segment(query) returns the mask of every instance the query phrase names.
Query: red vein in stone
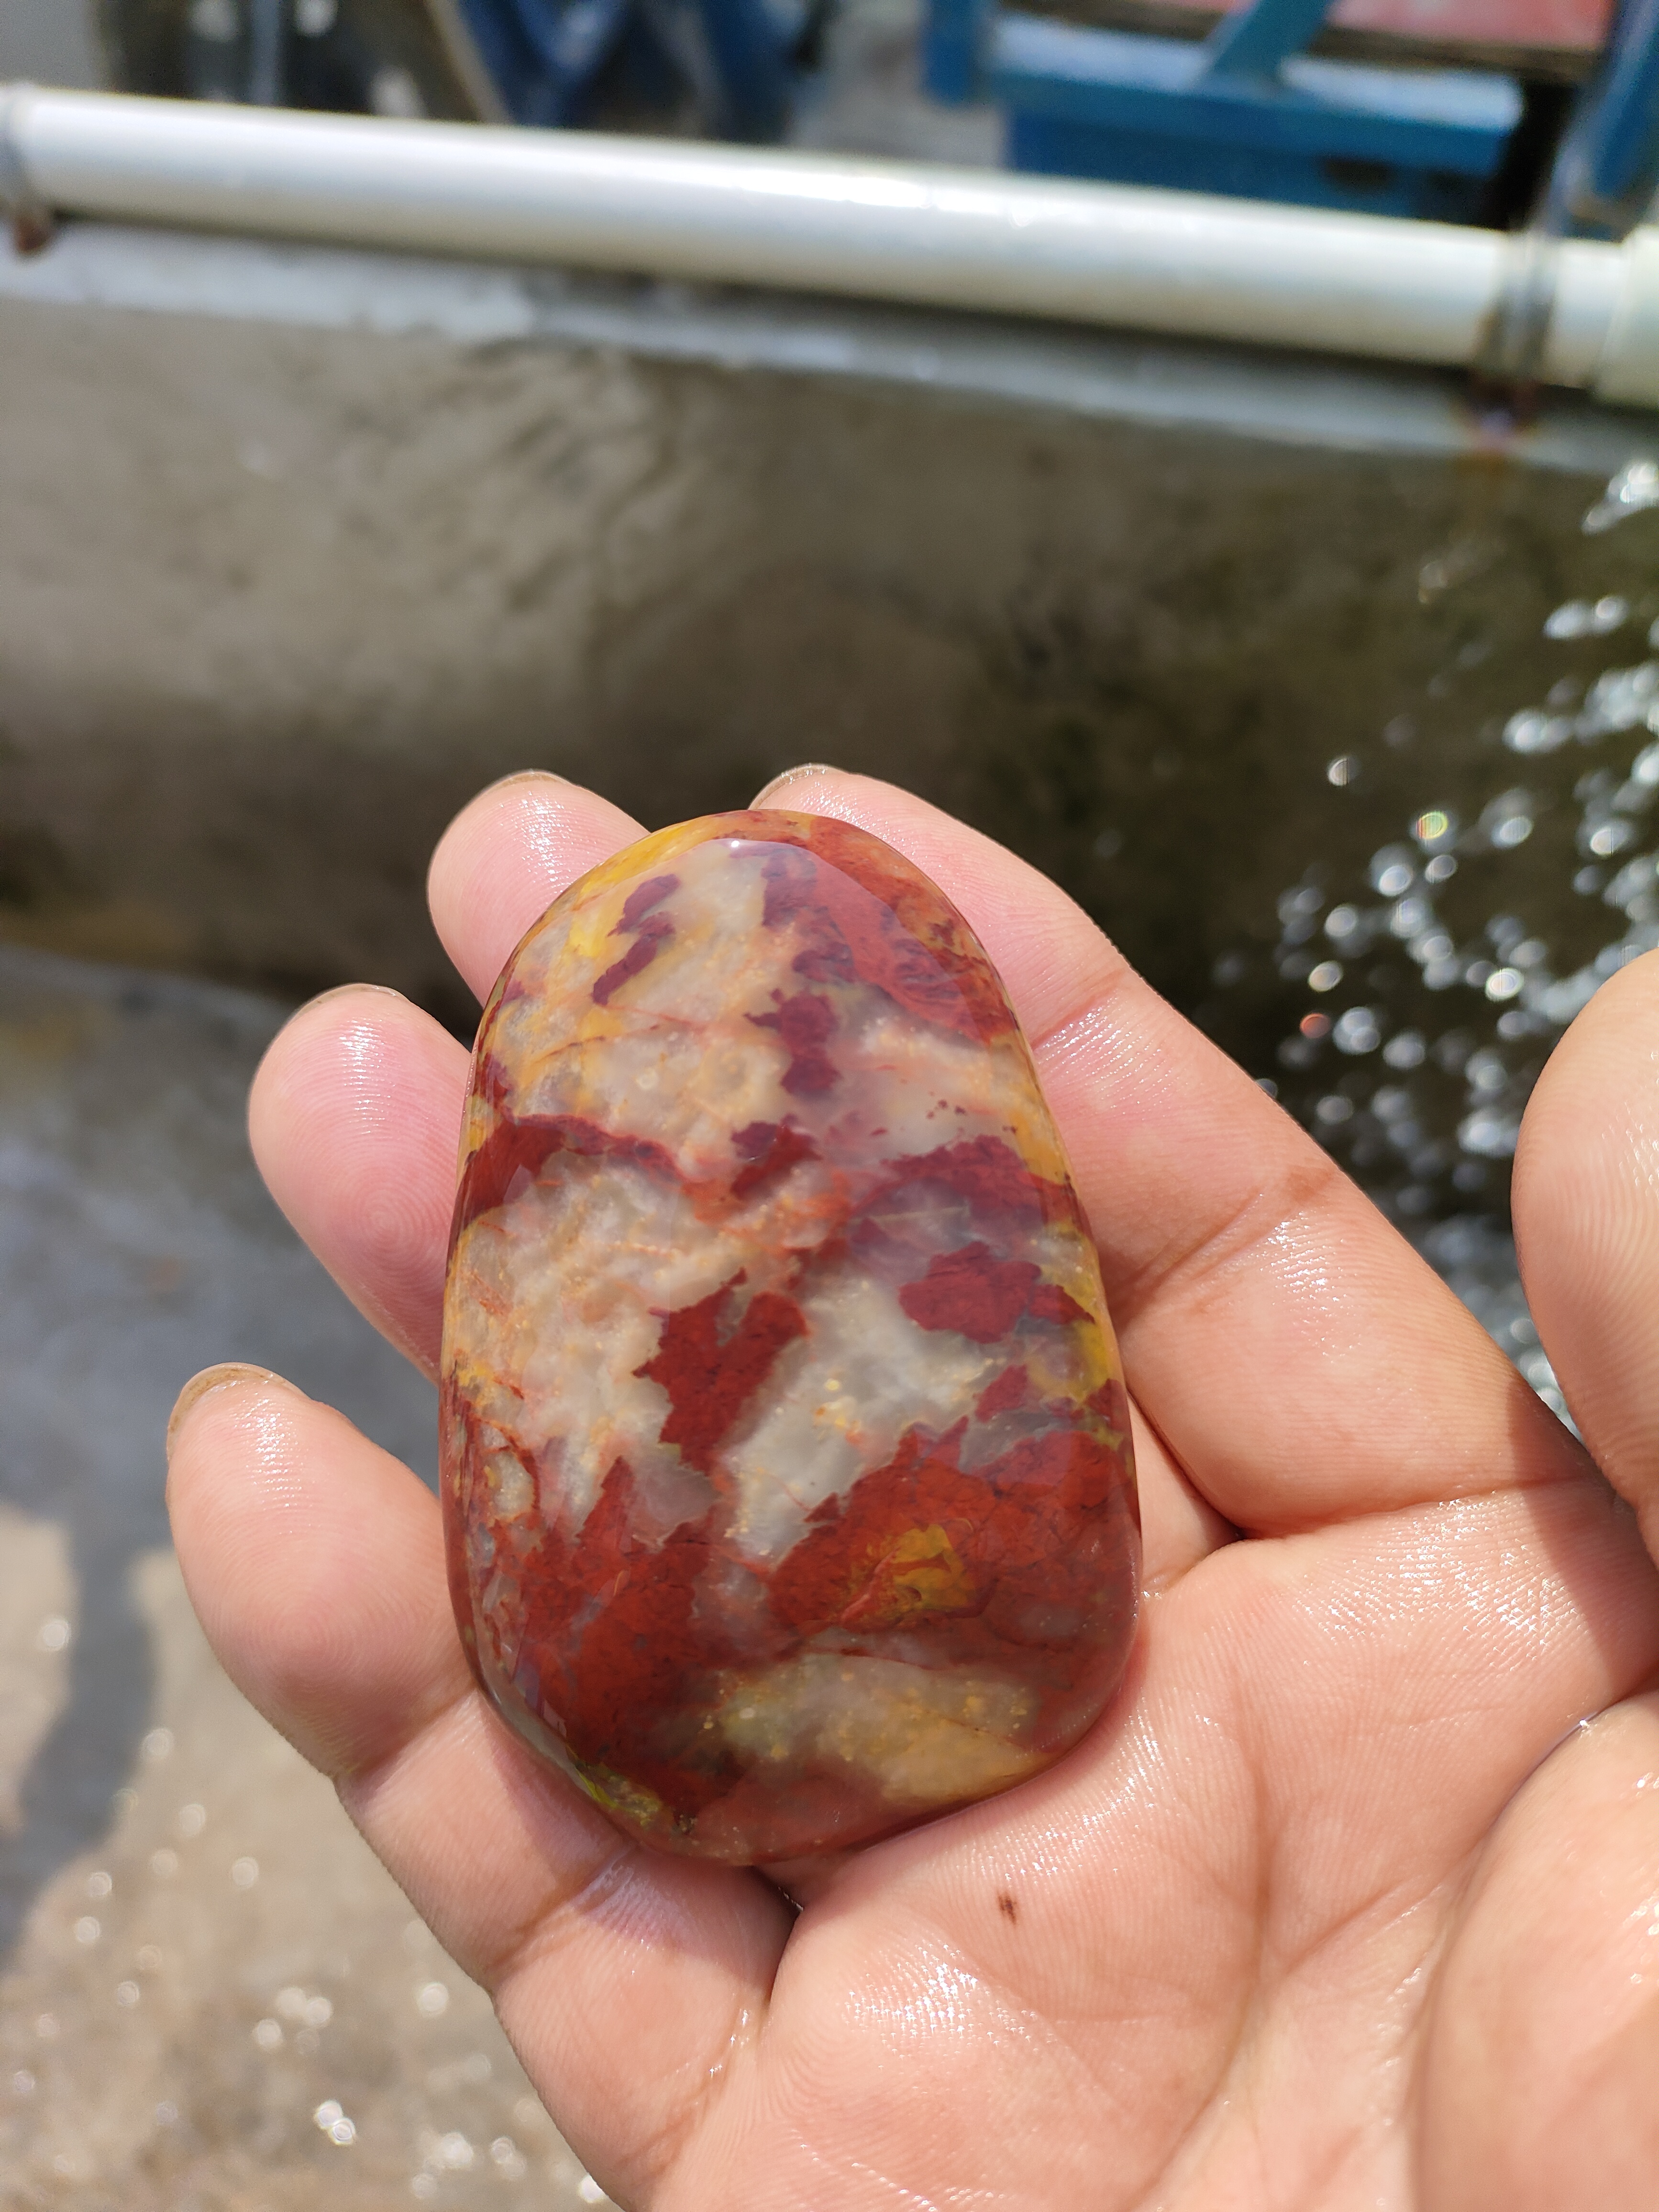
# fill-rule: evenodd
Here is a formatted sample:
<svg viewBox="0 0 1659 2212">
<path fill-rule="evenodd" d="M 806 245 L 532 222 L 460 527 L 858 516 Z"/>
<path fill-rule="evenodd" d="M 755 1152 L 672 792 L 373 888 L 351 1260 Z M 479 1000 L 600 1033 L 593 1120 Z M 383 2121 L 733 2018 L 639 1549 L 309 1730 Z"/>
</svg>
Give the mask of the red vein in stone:
<svg viewBox="0 0 1659 2212">
<path fill-rule="evenodd" d="M 678 1446 L 685 1462 L 708 1474 L 719 1443 L 758 1389 L 784 1346 L 807 1333 L 805 1322 L 795 1301 L 775 1292 L 757 1292 L 734 1327 L 727 1331 L 726 1322 L 733 1291 L 745 1280 L 741 1270 L 719 1290 L 695 1304 L 663 1315 L 659 1351 L 636 1374 L 659 1384 L 668 1394 L 672 1409 L 660 1431 L 662 1442 Z"/>
<path fill-rule="evenodd" d="M 820 1157 L 812 1138 L 787 1122 L 781 1124 L 757 1121 L 732 1133 L 732 1147 L 747 1164 L 737 1172 L 731 1187 L 732 1196 L 739 1200 L 799 1162 Z"/>
<path fill-rule="evenodd" d="M 500 1112 L 485 1141 L 469 1157 L 463 1170 L 455 1213 L 456 1233 L 480 1214 L 508 1201 L 540 1176 L 549 1160 L 557 1154 L 627 1159 L 669 1179 L 680 1180 L 672 1154 L 652 1139 L 611 1133 L 586 1118 L 574 1115 L 515 1116 Z"/>
<path fill-rule="evenodd" d="M 781 1079 L 781 1087 L 793 1096 L 817 1096 L 830 1091 L 839 1079 L 839 1073 L 824 1048 L 836 1024 L 834 1010 L 828 997 L 804 991 L 786 999 L 775 991 L 775 1011 L 770 1014 L 746 1017 L 756 1026 L 776 1031 L 791 1057 L 790 1065 Z"/>
<path fill-rule="evenodd" d="M 925 1331 L 954 1331 L 981 1345 L 992 1343 L 1009 1334 L 1025 1313 L 1032 1291 L 1040 1280 L 1040 1268 L 1030 1261 L 995 1260 L 986 1243 L 977 1242 L 930 1260 L 925 1276 L 900 1288 L 898 1300 L 908 1316 Z"/>
<path fill-rule="evenodd" d="M 617 990 L 650 965 L 662 945 L 675 935 L 672 921 L 666 915 L 650 915 L 638 927 L 638 933 L 627 951 L 594 981 L 590 994 L 595 1004 L 606 1006 Z"/>
</svg>

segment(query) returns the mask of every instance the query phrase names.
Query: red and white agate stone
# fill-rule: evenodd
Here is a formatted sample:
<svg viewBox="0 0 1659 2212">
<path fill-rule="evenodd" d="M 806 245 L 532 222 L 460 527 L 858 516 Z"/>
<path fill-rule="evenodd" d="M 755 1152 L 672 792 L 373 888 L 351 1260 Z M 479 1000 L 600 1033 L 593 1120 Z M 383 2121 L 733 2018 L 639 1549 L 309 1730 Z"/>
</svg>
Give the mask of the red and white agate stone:
<svg viewBox="0 0 1659 2212">
<path fill-rule="evenodd" d="M 709 817 L 648 837 L 586 876 L 518 946 L 483 1015 L 464 1135 L 445 1314 L 441 1475 L 456 1614 L 478 1677 L 507 1722 L 633 1833 L 668 1849 L 744 1863 L 857 1844 L 1010 1786 L 1049 1765 L 1097 1717 L 1121 1671 L 1133 1630 L 1139 1542 L 1125 1397 L 1091 1238 L 1000 980 L 961 916 L 919 871 L 873 836 L 836 822 L 768 810 Z"/>
</svg>

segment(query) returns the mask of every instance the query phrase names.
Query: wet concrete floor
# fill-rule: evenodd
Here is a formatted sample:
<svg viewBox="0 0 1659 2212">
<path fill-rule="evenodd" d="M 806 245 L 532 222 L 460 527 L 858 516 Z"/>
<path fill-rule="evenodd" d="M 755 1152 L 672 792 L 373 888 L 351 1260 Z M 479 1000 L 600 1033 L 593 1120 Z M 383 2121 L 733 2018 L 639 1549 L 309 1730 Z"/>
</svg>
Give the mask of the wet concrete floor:
<svg viewBox="0 0 1659 2212">
<path fill-rule="evenodd" d="M 367 1326 L 297 1243 L 259 1187 L 242 1134 L 246 1084 L 281 1009 L 229 990 L 0 951 L 0 2202 L 5 2212 L 352 2212 L 394 2206 L 567 2208 L 605 2201 L 552 2128 L 477 1990 L 448 1962 L 351 1827 L 327 1785 L 240 1698 L 201 1638 L 169 1548 L 162 1494 L 164 1420 L 181 1380 L 206 1362 L 241 1358 L 280 1368 L 431 1477 L 434 1394 Z"/>
</svg>

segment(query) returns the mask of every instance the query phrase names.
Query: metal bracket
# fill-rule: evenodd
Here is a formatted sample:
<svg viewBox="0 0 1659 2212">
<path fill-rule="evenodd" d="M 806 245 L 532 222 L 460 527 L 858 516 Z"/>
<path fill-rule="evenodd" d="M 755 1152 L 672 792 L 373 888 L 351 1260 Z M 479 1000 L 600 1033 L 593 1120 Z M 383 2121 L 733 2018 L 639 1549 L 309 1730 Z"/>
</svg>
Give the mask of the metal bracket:
<svg viewBox="0 0 1659 2212">
<path fill-rule="evenodd" d="M 0 205 L 10 224 L 14 247 L 20 256 L 43 251 L 55 234 L 56 224 L 52 208 L 36 190 L 27 173 L 17 131 L 18 120 L 34 88 L 24 82 L 0 88 Z"/>
<path fill-rule="evenodd" d="M 1322 24 L 1333 0 L 1255 0 L 1254 5 L 1224 17 L 1204 43 L 1204 73 L 1221 76 L 1273 76 L 1282 62 L 1302 50 Z"/>
</svg>

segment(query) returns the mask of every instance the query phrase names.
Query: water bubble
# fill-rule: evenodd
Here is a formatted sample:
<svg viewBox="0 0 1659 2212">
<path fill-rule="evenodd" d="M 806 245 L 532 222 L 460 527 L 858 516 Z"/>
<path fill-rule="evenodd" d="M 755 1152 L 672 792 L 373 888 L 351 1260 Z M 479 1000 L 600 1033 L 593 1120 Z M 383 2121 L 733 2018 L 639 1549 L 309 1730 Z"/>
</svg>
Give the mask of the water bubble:
<svg viewBox="0 0 1659 2212">
<path fill-rule="evenodd" d="M 284 2039 L 283 2031 L 279 2022 L 275 2018 L 266 2017 L 258 2021 L 252 2031 L 252 2039 L 258 2048 L 268 2052 L 280 2047 Z"/>
<path fill-rule="evenodd" d="M 1419 814 L 1412 824 L 1412 834 L 1419 847 L 1426 850 L 1433 850 L 1449 843 L 1456 836 L 1457 822 L 1454 813 L 1443 808 L 1430 808 Z"/>
<path fill-rule="evenodd" d="M 1297 1026 L 1304 1039 L 1313 1041 L 1322 1040 L 1329 1034 L 1332 1024 L 1330 1017 L 1322 1012 L 1315 1012 L 1304 1016 Z"/>
<path fill-rule="evenodd" d="M 157 1727 L 149 1731 L 143 1740 L 141 1749 L 143 1757 L 147 1762 L 158 1763 L 169 1756 L 174 1747 L 174 1738 L 172 1731 L 165 1727 Z"/>
<path fill-rule="evenodd" d="M 177 1872 L 179 1863 L 177 1853 L 165 1847 L 155 1850 L 150 1856 L 149 1864 L 151 1874 L 159 1879 L 168 1879 Z"/>
<path fill-rule="evenodd" d="M 1570 601 L 1554 610 L 1544 623 L 1544 635 L 1553 640 L 1607 635 L 1624 624 L 1630 613 L 1628 600 L 1616 595 L 1607 595 L 1594 602 L 1584 600 Z"/>
<path fill-rule="evenodd" d="M 1316 1103 L 1315 1115 L 1322 1127 L 1333 1127 L 1341 1125 L 1352 1118 L 1354 1111 L 1353 1102 L 1340 1094 L 1327 1094 Z"/>
<path fill-rule="evenodd" d="M 1403 939 L 1417 939 L 1429 928 L 1434 919 L 1434 910 L 1431 902 L 1420 895 L 1399 898 L 1389 915 L 1389 927 L 1394 935 Z"/>
<path fill-rule="evenodd" d="M 198 1802 L 190 1802 L 182 1807 L 178 1814 L 176 1824 L 180 1834 L 186 1838 L 192 1838 L 200 1834 L 204 1827 L 207 1818 L 205 1808 Z"/>
<path fill-rule="evenodd" d="M 437 2160 L 447 2171 L 458 2172 L 470 2170 L 475 2161 L 474 2148 L 465 2134 L 459 2130 L 452 2130 L 442 2136 L 436 2147 Z"/>
<path fill-rule="evenodd" d="M 1626 669 L 1613 669 L 1602 673 L 1591 687 L 1575 725 L 1581 742 L 1638 727 L 1645 723 L 1659 696 L 1659 662 L 1650 660 Z"/>
<path fill-rule="evenodd" d="M 97 1870 L 88 1875 L 85 1887 L 86 1896 L 95 1901 L 101 1900 L 110 1896 L 113 1887 L 112 1876 L 106 1870 Z"/>
<path fill-rule="evenodd" d="M 1317 993 L 1325 994 L 1336 988 L 1343 979 L 1344 971 L 1341 963 L 1327 960 L 1316 963 L 1310 971 L 1307 979 L 1310 988 Z"/>
<path fill-rule="evenodd" d="M 1413 1028 L 1400 1032 L 1388 1041 L 1382 1049 L 1382 1058 L 1389 1066 L 1398 1070 L 1408 1070 L 1421 1066 L 1425 1056 L 1425 1042 L 1420 1032 Z"/>
<path fill-rule="evenodd" d="M 1626 821 L 1604 820 L 1589 829 L 1583 840 L 1586 848 L 1598 858 L 1609 858 L 1636 841 L 1638 831 L 1633 824 Z"/>
<path fill-rule="evenodd" d="M 1346 903 L 1333 908 L 1325 919 L 1325 933 L 1334 939 L 1339 939 L 1353 934 L 1358 927 L 1360 920 L 1359 911 L 1354 905 Z"/>
<path fill-rule="evenodd" d="M 577 2186 L 576 2194 L 585 2204 L 596 2205 L 608 2201 L 603 2187 L 590 2175 L 585 2174 Z"/>
<path fill-rule="evenodd" d="M 1646 746 L 1637 757 L 1631 771 L 1632 781 L 1643 787 L 1659 787 L 1659 741 Z"/>
<path fill-rule="evenodd" d="M 1281 894 L 1276 909 L 1281 924 L 1288 926 L 1301 919 L 1305 919 L 1316 914 L 1324 902 L 1323 893 L 1315 886 L 1304 884 Z"/>
<path fill-rule="evenodd" d="M 1333 1030 L 1333 1042 L 1339 1050 L 1348 1055 L 1360 1055 L 1376 1049 L 1382 1038 L 1376 1011 L 1365 1006 L 1347 1010 L 1337 1019 Z"/>
<path fill-rule="evenodd" d="M 1490 1001 L 1500 1002 L 1513 999 L 1520 994 L 1525 980 L 1516 968 L 1505 966 L 1498 969 L 1485 980 L 1485 994 Z"/>
<path fill-rule="evenodd" d="M 1455 856 L 1447 851 L 1435 855 L 1427 861 L 1424 872 L 1426 879 L 1432 884 L 1442 884 L 1455 874 L 1458 864 Z"/>
<path fill-rule="evenodd" d="M 1629 463 L 1612 478 L 1601 499 L 1584 515 L 1581 526 L 1587 535 L 1601 534 L 1633 514 L 1659 505 L 1659 465 L 1650 459 L 1637 459 Z"/>
<path fill-rule="evenodd" d="M 99 1942 L 102 1931 L 100 1921 L 92 1916 L 82 1916 L 74 1923 L 72 1932 L 76 1943 L 88 1947 Z"/>
<path fill-rule="evenodd" d="M 52 1615 L 42 1621 L 37 1632 L 35 1640 L 37 1648 L 43 1651 L 54 1653 L 64 1650 L 71 1639 L 71 1628 L 69 1620 L 62 1615 Z"/>
<path fill-rule="evenodd" d="M 447 1987 L 441 1981 L 433 1980 L 419 1986 L 414 1994 L 416 2010 L 425 2018 L 440 2017 L 447 2009 L 450 1996 Z"/>
<path fill-rule="evenodd" d="M 259 1868 L 257 1861 L 250 1856 L 242 1856 L 233 1862 L 229 1869 L 229 1876 L 233 1884 L 239 1888 L 246 1890 L 254 1886 L 259 1879 Z"/>
<path fill-rule="evenodd" d="M 1513 1155 L 1518 1137 L 1519 1116 L 1483 1106 L 1467 1116 L 1458 1127 L 1458 1141 L 1463 1151 L 1487 1158 L 1503 1158 Z"/>
<path fill-rule="evenodd" d="M 33 2094 L 36 2086 L 36 2077 L 29 2069 L 18 2069 L 12 2076 L 12 2086 L 15 2094 L 24 2096 Z"/>
<path fill-rule="evenodd" d="M 1500 793 L 1482 810 L 1478 828 L 1498 849 L 1512 849 L 1530 836 L 1534 829 L 1536 802 L 1526 789 L 1516 788 Z"/>
<path fill-rule="evenodd" d="M 1356 757 L 1345 754 L 1328 762 L 1326 770 L 1327 781 L 1337 788 L 1349 786 L 1356 781 L 1360 770 L 1360 763 Z"/>
<path fill-rule="evenodd" d="M 114 1994 L 116 2004 L 125 2008 L 135 2007 L 140 2002 L 142 1992 L 137 1982 L 128 1979 L 123 1981 L 117 1985 Z"/>
<path fill-rule="evenodd" d="M 1576 734 L 1576 723 L 1571 718 L 1546 714 L 1529 708 L 1510 716 L 1503 731 L 1503 743 L 1511 750 L 1524 755 L 1545 754 L 1557 750 Z"/>
<path fill-rule="evenodd" d="M 502 2136 L 493 2140 L 489 2148 L 490 2160 L 506 2179 L 518 2179 L 523 2178 L 527 2170 L 527 2162 L 511 2136 Z"/>
</svg>

